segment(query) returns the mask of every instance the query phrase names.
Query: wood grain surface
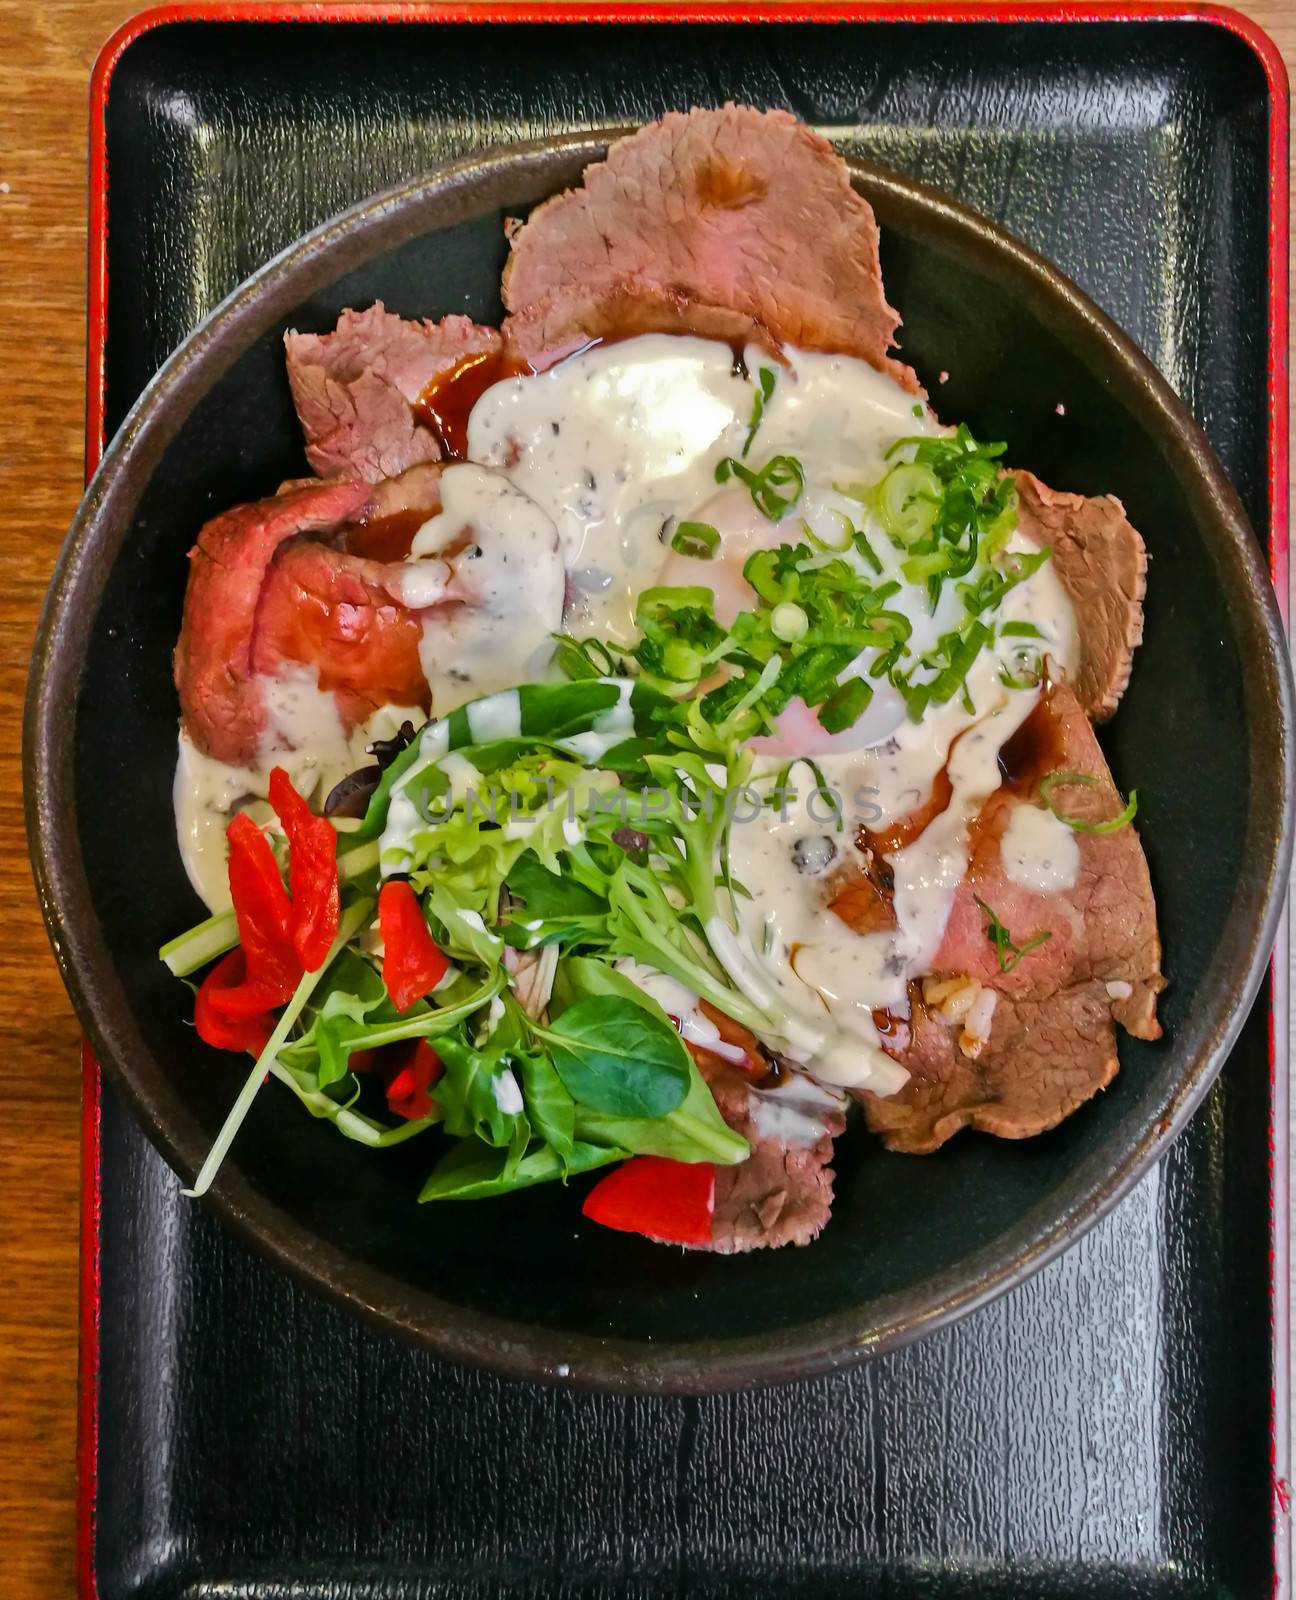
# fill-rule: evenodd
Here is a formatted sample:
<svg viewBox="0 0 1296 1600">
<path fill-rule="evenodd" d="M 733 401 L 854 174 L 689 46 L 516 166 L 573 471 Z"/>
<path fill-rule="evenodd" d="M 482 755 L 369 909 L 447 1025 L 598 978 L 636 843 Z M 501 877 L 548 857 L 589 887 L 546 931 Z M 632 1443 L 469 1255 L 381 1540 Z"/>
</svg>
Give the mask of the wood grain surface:
<svg viewBox="0 0 1296 1600">
<path fill-rule="evenodd" d="M 6 1104 L 0 1119 L 0 1594 L 7 1600 L 53 1600 L 74 1593 L 75 1419 L 77 1328 L 79 1033 L 54 966 L 33 894 L 24 838 L 21 787 L 21 709 L 33 629 L 57 550 L 82 489 L 86 261 L 86 145 L 89 74 L 107 35 L 139 8 L 122 0 L 0 0 L 0 464 L 3 470 L 0 521 L 6 580 L 0 586 L 0 903 L 5 907 L 5 953 L 0 965 L 0 1036 L 5 1044 Z M 1276 39 L 1290 68 L 1296 59 L 1296 0 L 1253 0 L 1241 7 Z"/>
</svg>

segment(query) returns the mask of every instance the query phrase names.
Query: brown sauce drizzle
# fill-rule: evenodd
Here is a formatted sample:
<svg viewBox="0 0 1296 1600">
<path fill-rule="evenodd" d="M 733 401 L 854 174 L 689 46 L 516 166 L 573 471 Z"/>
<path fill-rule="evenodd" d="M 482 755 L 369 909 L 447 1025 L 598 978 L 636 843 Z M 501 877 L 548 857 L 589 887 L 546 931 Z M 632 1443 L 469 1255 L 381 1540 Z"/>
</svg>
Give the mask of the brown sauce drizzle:
<svg viewBox="0 0 1296 1600">
<path fill-rule="evenodd" d="M 788 1068 L 779 1056 L 771 1053 L 767 1056 L 768 1066 L 763 1075 L 755 1081 L 755 1087 L 762 1090 L 776 1090 L 786 1082 L 791 1075 L 793 1069 Z"/>
<path fill-rule="evenodd" d="M 345 549 L 351 555 L 385 563 L 403 561 L 409 554 L 413 537 L 421 526 L 435 514 L 424 509 L 408 508 L 348 526 L 345 536 Z"/>
<path fill-rule="evenodd" d="M 856 841 L 858 848 L 882 855 L 891 854 L 905 848 L 920 836 L 934 819 L 947 809 L 952 799 L 952 784 L 948 774 L 948 760 L 936 775 L 927 802 L 882 831 L 875 831 L 862 827 L 858 830 Z"/>
<path fill-rule="evenodd" d="M 1004 785 L 1012 794 L 1023 797 L 1033 794 L 1041 777 L 1058 768 L 1063 760 L 1062 730 L 1050 707 L 1050 695 L 1046 684 L 1044 694 L 1021 726 L 1002 746 L 998 759 Z"/>
<path fill-rule="evenodd" d="M 530 364 L 500 350 L 470 354 L 432 378 L 412 407 L 415 419 L 433 434 L 448 460 L 466 460 L 468 419 L 476 402 L 486 390 L 497 383 L 532 371 Z"/>
</svg>

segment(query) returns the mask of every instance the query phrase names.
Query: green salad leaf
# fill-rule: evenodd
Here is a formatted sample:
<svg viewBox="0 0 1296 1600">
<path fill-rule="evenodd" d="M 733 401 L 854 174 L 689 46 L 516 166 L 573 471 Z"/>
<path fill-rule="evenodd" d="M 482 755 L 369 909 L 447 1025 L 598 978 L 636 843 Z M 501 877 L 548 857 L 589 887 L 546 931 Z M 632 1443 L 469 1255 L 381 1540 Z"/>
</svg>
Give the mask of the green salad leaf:
<svg viewBox="0 0 1296 1600">
<path fill-rule="evenodd" d="M 686 1097 L 689 1074 L 689 1053 L 674 1028 L 619 995 L 605 994 L 582 999 L 563 1011 L 548 1030 L 535 1029 L 550 1047 L 557 1074 L 577 1105 L 616 1116 L 658 1118 L 675 1109 Z"/>
<path fill-rule="evenodd" d="M 465 1141 L 452 1146 L 433 1171 L 419 1195 L 420 1202 L 483 1199 L 590 1171 L 628 1158 L 628 1151 L 578 1142 L 573 1145 L 566 1162 L 551 1145 L 539 1145 L 527 1151 L 510 1166 L 505 1154 Z"/>
</svg>

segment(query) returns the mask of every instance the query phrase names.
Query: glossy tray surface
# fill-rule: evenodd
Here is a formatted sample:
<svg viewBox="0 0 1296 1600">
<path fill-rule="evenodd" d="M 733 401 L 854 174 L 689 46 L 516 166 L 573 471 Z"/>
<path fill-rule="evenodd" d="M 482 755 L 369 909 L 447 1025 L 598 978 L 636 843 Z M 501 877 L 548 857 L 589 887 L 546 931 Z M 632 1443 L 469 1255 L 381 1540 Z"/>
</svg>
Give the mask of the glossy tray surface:
<svg viewBox="0 0 1296 1600">
<path fill-rule="evenodd" d="M 814 1383 L 707 1399 L 627 1399 L 545 1390 L 453 1368 L 375 1335 L 254 1260 L 195 1206 L 107 1091 L 89 1121 L 98 1170 L 98 1325 L 92 1343 L 85 1582 L 103 1596 L 388 1597 L 534 1595 L 1269 1595 L 1275 1583 L 1269 1264 L 1270 997 L 1266 988 L 1225 1072 L 1169 1158 L 1073 1250 L 1005 1299 L 917 1346 Z M 544 23 L 190 21 L 148 29 L 121 53 L 107 81 L 104 138 L 108 228 L 104 411 L 109 433 L 174 344 L 238 281 L 309 226 L 373 190 L 475 148 L 730 98 L 787 106 L 862 156 L 942 188 L 1008 227 L 1072 275 L 1148 351 L 1206 429 L 1262 538 L 1269 534 L 1269 115 L 1284 115 L 1253 47 L 1218 22 Z"/>
</svg>

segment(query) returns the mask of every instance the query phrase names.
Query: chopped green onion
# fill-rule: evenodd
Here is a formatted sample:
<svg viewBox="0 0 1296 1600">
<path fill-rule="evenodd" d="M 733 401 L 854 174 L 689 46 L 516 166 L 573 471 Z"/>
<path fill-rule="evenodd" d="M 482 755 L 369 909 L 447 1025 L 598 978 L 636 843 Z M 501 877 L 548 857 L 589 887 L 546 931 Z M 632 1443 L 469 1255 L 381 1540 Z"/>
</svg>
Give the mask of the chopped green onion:
<svg viewBox="0 0 1296 1600">
<path fill-rule="evenodd" d="M 798 604 L 791 602 L 784 602 L 775 606 L 771 614 L 770 623 L 771 630 L 777 638 L 790 643 L 801 639 L 807 632 L 809 624 L 805 610 Z"/>
<path fill-rule="evenodd" d="M 1000 636 L 1011 637 L 1040 638 L 1044 637 L 1040 629 L 1032 623 L 1024 621 L 1009 621 L 1001 624 L 999 630 Z"/>
<path fill-rule="evenodd" d="M 876 575 L 882 573 L 882 564 L 862 528 L 855 529 L 854 540 L 857 549 Z"/>
<path fill-rule="evenodd" d="M 720 537 L 718 530 L 712 525 L 702 521 L 679 521 L 670 541 L 671 548 L 677 553 L 697 559 L 711 559 L 719 547 Z"/>
<path fill-rule="evenodd" d="M 873 689 L 864 678 L 855 677 L 841 685 L 820 708 L 817 714 L 820 723 L 830 735 L 841 732 L 855 723 L 871 701 Z"/>
<path fill-rule="evenodd" d="M 1051 555 L 1051 547 L 1047 546 L 1033 553 L 1013 552 L 1001 566 L 987 571 L 976 585 L 960 585 L 967 611 L 977 613 L 998 605 L 1009 591 L 1033 575 Z"/>
<path fill-rule="evenodd" d="M 1000 670 L 1000 680 L 1003 685 L 1012 689 L 1023 690 L 1038 688 L 1042 680 L 1042 665 L 1036 657 L 1033 664 L 1024 664 L 1019 672 L 1015 674 L 1009 671 L 1006 666 Z"/>
<path fill-rule="evenodd" d="M 936 550 L 912 556 L 903 562 L 901 570 L 908 581 L 917 584 L 934 577 L 955 577 L 962 576 L 972 570 L 978 554 L 975 534 L 965 548 L 947 545 Z"/>
<path fill-rule="evenodd" d="M 748 488 L 756 505 L 769 520 L 778 521 L 797 503 L 804 489 L 804 473 L 801 463 L 794 456 L 774 455 L 758 473 L 752 471 L 735 458 L 726 456 L 716 465 L 715 481 L 721 485 L 735 477 Z M 778 493 L 781 488 L 792 486 L 791 496 Z"/>
<path fill-rule="evenodd" d="M 773 368 L 762 367 L 759 372 L 757 390 L 754 396 L 748 431 L 741 451 L 742 457 L 746 458 L 763 419 L 765 406 L 772 397 L 776 381 L 776 374 Z"/>
<path fill-rule="evenodd" d="M 635 622 L 642 632 L 651 634 L 661 622 L 675 612 L 694 608 L 710 610 L 714 597 L 711 589 L 703 586 L 654 586 L 641 591 L 636 604 Z"/>
<path fill-rule="evenodd" d="M 930 531 L 940 511 L 942 492 L 939 480 L 927 467 L 903 463 L 892 468 L 883 479 L 877 490 L 877 504 L 880 517 L 888 533 L 905 546 L 911 545 Z"/>
<path fill-rule="evenodd" d="M 595 639 L 578 640 L 567 634 L 552 634 L 556 644 L 554 662 L 568 679 L 580 681 L 625 675 L 625 664 L 614 657 L 603 642 Z"/>
<path fill-rule="evenodd" d="M 981 622 L 974 622 L 957 640 L 950 649 L 947 664 L 929 684 L 930 698 L 938 704 L 946 703 L 963 684 L 971 667 L 990 635 L 990 630 Z"/>
<path fill-rule="evenodd" d="M 869 485 L 858 481 L 850 482 L 841 482 L 834 480 L 832 486 L 835 491 L 847 498 L 863 503 L 871 503 L 874 497 L 876 485 Z"/>
<path fill-rule="evenodd" d="M 1054 772 L 1042 779 L 1039 785 L 1039 793 L 1046 806 L 1058 821 L 1078 832 L 1100 835 L 1113 833 L 1127 826 L 1138 813 L 1138 790 L 1131 790 L 1128 802 L 1116 817 L 1094 822 L 1068 815 L 1060 811 L 1051 799 L 1052 789 L 1066 785 L 1097 786 L 1100 780 L 1092 775 L 1079 772 Z"/>
<path fill-rule="evenodd" d="M 921 721 L 931 697 L 930 685 L 924 684 L 910 685 L 905 683 L 902 687 L 908 718 L 915 723 Z"/>
<path fill-rule="evenodd" d="M 777 679 L 782 668 L 782 660 L 776 655 L 768 661 L 756 682 L 738 702 L 731 713 L 731 717 L 735 718 L 742 715 L 758 702 Z"/>
<path fill-rule="evenodd" d="M 995 946 L 997 960 L 1001 971 L 1005 973 L 1011 972 L 1026 955 L 1050 940 L 1052 936 L 1051 930 L 1041 930 L 1030 937 L 1024 944 L 1018 945 L 992 908 L 978 897 L 974 896 L 975 902 L 987 919 L 987 937 Z"/>
<path fill-rule="evenodd" d="M 854 524 L 842 511 L 833 513 L 842 519 L 844 530 L 842 538 L 835 544 L 823 539 L 817 535 L 807 520 L 802 519 L 800 524 L 802 532 L 810 544 L 820 552 L 836 554 L 842 554 L 851 549 L 855 534 Z"/>
</svg>

